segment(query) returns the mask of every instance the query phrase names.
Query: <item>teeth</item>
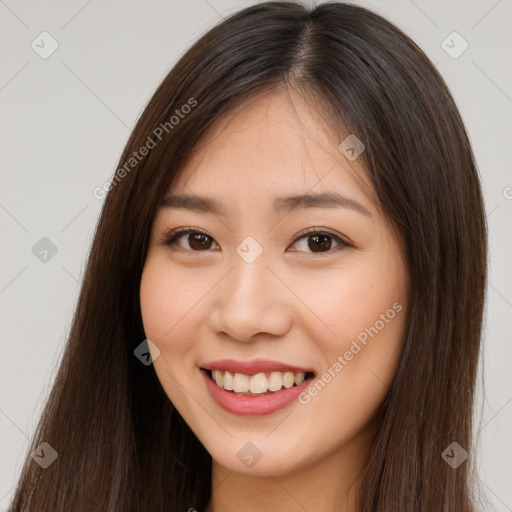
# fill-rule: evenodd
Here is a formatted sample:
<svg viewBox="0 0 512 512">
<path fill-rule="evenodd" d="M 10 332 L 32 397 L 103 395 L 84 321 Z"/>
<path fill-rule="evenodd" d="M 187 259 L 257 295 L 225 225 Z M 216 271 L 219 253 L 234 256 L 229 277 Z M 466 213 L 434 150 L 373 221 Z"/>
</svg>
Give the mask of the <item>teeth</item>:
<svg viewBox="0 0 512 512">
<path fill-rule="evenodd" d="M 216 371 L 214 373 L 213 371 L 213 376 L 218 386 L 223 387 L 224 385 L 224 377 L 221 371 Z"/>
<path fill-rule="evenodd" d="M 249 390 L 249 376 L 248 376 L 244 374 L 236 373 L 234 374 L 233 383 L 233 389 L 234 391 L 239 393 L 244 392 L 248 392 Z"/>
<path fill-rule="evenodd" d="M 266 375 L 264 373 L 260 373 L 250 377 L 249 385 L 249 389 L 251 393 L 264 393 L 268 391 L 268 383 Z"/>
<path fill-rule="evenodd" d="M 293 375 L 295 375 L 295 384 L 298 385 L 302 383 L 304 381 L 305 377 L 305 373 L 304 372 L 300 372 Z"/>
<path fill-rule="evenodd" d="M 283 377 L 281 372 L 271 372 L 270 377 L 268 383 L 268 390 L 273 391 L 277 391 L 281 389 L 283 384 Z"/>
<path fill-rule="evenodd" d="M 230 372 L 226 371 L 224 374 L 223 379 L 223 386 L 225 390 L 233 390 L 233 374 Z M 219 371 L 217 371 L 217 373 L 222 373 Z"/>
<path fill-rule="evenodd" d="M 290 388 L 293 386 L 295 379 L 294 373 L 292 372 L 285 372 L 283 378 L 283 384 L 285 388 Z"/>
<path fill-rule="evenodd" d="M 305 379 L 305 372 L 281 372 L 273 371 L 268 374 L 260 373 L 253 375 L 248 375 L 240 373 L 232 373 L 228 371 L 218 370 L 212 370 L 212 378 L 218 386 L 223 388 L 228 391 L 234 391 L 235 393 L 252 394 L 261 394 L 278 391 L 283 388 L 291 388 L 294 384 L 299 386 Z"/>
</svg>

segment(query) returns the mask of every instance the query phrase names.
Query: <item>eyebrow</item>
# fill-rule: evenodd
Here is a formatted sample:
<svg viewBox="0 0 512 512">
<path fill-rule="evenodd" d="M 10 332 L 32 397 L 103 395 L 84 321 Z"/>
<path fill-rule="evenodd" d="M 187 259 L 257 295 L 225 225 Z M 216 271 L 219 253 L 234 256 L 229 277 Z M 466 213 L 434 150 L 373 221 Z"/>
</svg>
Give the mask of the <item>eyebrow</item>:
<svg viewBox="0 0 512 512">
<path fill-rule="evenodd" d="M 291 212 L 299 209 L 314 208 L 345 208 L 350 209 L 370 217 L 372 217 L 371 213 L 361 204 L 354 200 L 333 192 L 325 192 L 321 193 L 307 194 L 276 198 L 273 204 L 274 212 L 279 213 L 284 211 Z M 211 198 L 194 195 L 175 194 L 167 197 L 160 201 L 158 208 L 167 208 L 184 209 L 201 213 L 210 213 L 218 215 L 226 216 L 226 212 L 223 206 L 218 202 Z"/>
</svg>

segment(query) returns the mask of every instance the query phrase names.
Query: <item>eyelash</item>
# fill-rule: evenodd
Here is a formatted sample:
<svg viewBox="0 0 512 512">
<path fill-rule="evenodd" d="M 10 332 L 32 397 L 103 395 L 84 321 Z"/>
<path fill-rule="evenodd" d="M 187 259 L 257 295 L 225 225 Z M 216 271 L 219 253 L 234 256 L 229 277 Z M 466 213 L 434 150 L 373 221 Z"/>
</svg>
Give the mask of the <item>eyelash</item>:
<svg viewBox="0 0 512 512">
<path fill-rule="evenodd" d="M 326 231 L 321 228 L 308 228 L 297 235 L 297 237 L 293 240 L 292 245 L 296 243 L 299 240 L 312 234 L 319 235 L 326 235 L 333 238 L 339 245 L 327 251 L 316 253 L 312 252 L 308 254 L 324 255 L 328 255 L 351 246 L 350 244 L 332 232 Z M 214 240 L 207 232 L 197 228 L 187 227 L 182 227 L 165 234 L 159 242 L 163 245 L 170 246 L 180 238 L 189 234 L 202 234 Z M 206 252 L 209 250 L 197 251 L 186 249 L 181 249 L 186 252 Z M 305 252 L 303 251 L 292 251 L 295 252 Z"/>
</svg>

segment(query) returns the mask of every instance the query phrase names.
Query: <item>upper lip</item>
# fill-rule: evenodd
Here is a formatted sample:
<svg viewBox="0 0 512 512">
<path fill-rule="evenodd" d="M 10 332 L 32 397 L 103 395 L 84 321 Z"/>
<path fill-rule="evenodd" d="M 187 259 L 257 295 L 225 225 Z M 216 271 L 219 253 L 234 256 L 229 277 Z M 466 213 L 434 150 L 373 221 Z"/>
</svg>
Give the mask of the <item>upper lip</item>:
<svg viewBox="0 0 512 512">
<path fill-rule="evenodd" d="M 223 359 L 210 362 L 203 365 L 202 368 L 209 370 L 226 370 L 232 373 L 240 373 L 250 375 L 261 373 L 276 371 L 285 372 L 289 371 L 296 373 L 302 372 L 305 373 L 309 372 L 314 373 L 312 369 L 300 367 L 276 361 L 260 359 L 249 361 L 240 361 L 229 359 Z"/>
</svg>

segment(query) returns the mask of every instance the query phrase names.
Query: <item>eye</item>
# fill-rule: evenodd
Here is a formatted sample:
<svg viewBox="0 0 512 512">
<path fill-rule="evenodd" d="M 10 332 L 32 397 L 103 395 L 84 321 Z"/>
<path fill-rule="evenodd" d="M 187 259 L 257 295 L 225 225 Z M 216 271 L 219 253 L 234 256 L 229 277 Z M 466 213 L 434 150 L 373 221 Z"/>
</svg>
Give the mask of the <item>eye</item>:
<svg viewBox="0 0 512 512">
<path fill-rule="evenodd" d="M 294 241 L 294 244 L 304 239 L 301 247 L 310 249 L 314 253 L 332 253 L 347 247 L 351 247 L 349 243 L 344 241 L 341 237 L 331 232 L 323 230 L 320 228 L 309 228 L 297 236 Z M 332 248 L 332 239 L 339 245 L 336 247 Z"/>
<path fill-rule="evenodd" d="M 350 246 L 350 244 L 334 233 L 317 228 L 309 228 L 298 235 L 294 240 L 292 245 L 304 239 L 301 247 L 310 249 L 312 253 L 331 253 Z M 167 246 L 171 246 L 175 244 L 186 250 L 192 249 L 192 252 L 200 252 L 212 248 L 212 243 L 217 244 L 206 232 L 197 228 L 187 227 L 177 229 L 168 234 L 166 234 L 161 243 Z M 184 237 L 187 247 L 179 243 Z M 332 249 L 332 240 L 334 240 L 338 245 Z M 302 252 L 294 250 L 291 252 Z"/>
<path fill-rule="evenodd" d="M 210 249 L 212 244 L 213 239 L 205 232 L 196 228 L 186 227 L 184 228 L 179 228 L 167 235 L 163 241 L 164 245 L 170 246 L 176 243 L 187 235 L 186 241 L 191 245 L 189 245 L 195 252 Z M 180 244 L 178 244 L 181 248 L 188 249 Z"/>
</svg>

